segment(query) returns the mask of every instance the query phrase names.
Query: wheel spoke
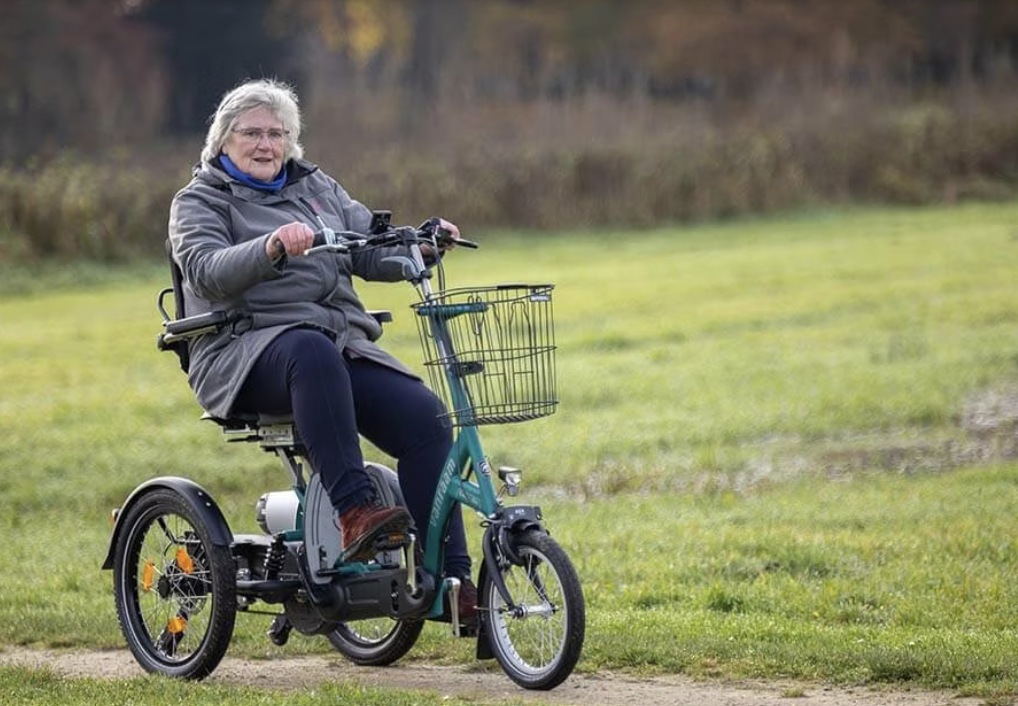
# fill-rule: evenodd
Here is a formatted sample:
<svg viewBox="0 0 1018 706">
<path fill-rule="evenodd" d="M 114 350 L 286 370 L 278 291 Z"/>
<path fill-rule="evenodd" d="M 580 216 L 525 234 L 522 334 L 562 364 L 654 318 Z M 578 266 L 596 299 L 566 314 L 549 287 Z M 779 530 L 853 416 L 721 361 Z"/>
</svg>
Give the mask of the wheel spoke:
<svg viewBox="0 0 1018 706">
<path fill-rule="evenodd" d="M 509 565 L 502 570 L 502 576 L 514 606 L 511 610 L 491 579 L 485 581 L 485 598 L 490 609 L 487 614 L 489 642 L 496 657 L 511 678 L 525 688 L 546 689 L 558 685 L 572 672 L 582 648 L 584 625 L 582 589 L 567 556 L 547 534 L 534 531 L 517 537 L 514 549 L 521 560 L 520 565 Z"/>
<path fill-rule="evenodd" d="M 232 635 L 236 612 L 235 564 L 228 547 L 208 545 L 203 538 L 212 535 L 203 514 L 174 489 L 158 488 L 145 493 L 127 510 L 115 552 L 114 589 L 121 626 L 133 654 L 146 670 L 177 677 L 200 678 L 208 675 L 222 659 Z"/>
<path fill-rule="evenodd" d="M 519 610 L 515 616 L 505 618 L 505 635 L 511 642 L 516 657 L 527 666 L 536 669 L 544 668 L 553 657 L 561 641 L 561 621 L 554 621 L 555 611 L 544 608 L 554 606 L 548 595 L 547 583 L 541 576 L 542 559 L 534 553 L 528 551 L 525 555 L 522 571 L 511 567 L 506 573 L 506 580 L 510 587 L 510 593 Z M 551 579 L 557 583 L 553 575 Z"/>
<path fill-rule="evenodd" d="M 151 639 L 153 649 L 167 659 L 176 661 L 188 658 L 201 643 L 202 637 L 209 627 L 207 619 L 202 617 L 211 606 L 212 590 L 211 572 L 205 564 L 205 551 L 191 524 L 177 515 L 159 515 L 142 538 L 140 556 L 148 557 L 139 561 L 139 616 Z"/>
<path fill-rule="evenodd" d="M 171 546 L 179 543 L 179 540 L 175 537 L 166 524 L 166 518 L 162 516 L 156 519 L 156 521 Z"/>
</svg>

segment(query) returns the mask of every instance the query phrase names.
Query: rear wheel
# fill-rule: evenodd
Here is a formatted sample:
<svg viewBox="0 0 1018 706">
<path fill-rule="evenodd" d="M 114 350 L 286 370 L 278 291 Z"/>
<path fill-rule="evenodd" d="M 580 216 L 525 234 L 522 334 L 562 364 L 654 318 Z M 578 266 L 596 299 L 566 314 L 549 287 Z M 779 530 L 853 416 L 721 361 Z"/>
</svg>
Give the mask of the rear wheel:
<svg viewBox="0 0 1018 706">
<path fill-rule="evenodd" d="M 398 660 L 408 652 L 416 642 L 424 625 L 423 620 L 399 620 L 384 617 L 340 623 L 335 631 L 328 634 L 328 639 L 337 650 L 353 663 L 364 666 L 386 666 Z"/>
<path fill-rule="evenodd" d="M 552 538 L 540 531 L 530 530 L 514 538 L 514 550 L 521 561 L 521 565 L 509 564 L 500 571 L 514 605 L 511 609 L 496 586 L 489 571 L 485 576 L 481 589 L 480 604 L 488 608 L 479 610 L 492 652 L 508 676 L 519 685 L 528 689 L 551 689 L 563 682 L 571 673 L 581 654 L 585 632 L 585 608 L 581 585 L 568 556 Z"/>
<path fill-rule="evenodd" d="M 231 639 L 235 620 L 236 594 L 234 563 L 229 548 L 212 546 L 210 530 L 193 508 L 174 491 L 159 489 L 144 495 L 129 510 L 118 538 L 114 563 L 114 594 L 120 625 L 129 647 L 140 665 L 148 671 L 181 678 L 200 679 L 211 673 L 223 657 Z"/>
</svg>

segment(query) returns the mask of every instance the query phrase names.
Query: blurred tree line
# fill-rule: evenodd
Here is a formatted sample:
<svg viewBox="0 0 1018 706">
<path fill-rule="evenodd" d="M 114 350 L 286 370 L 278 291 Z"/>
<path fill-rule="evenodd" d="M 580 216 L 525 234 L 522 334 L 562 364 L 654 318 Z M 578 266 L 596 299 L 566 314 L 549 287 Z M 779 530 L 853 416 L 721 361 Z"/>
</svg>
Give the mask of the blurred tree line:
<svg viewBox="0 0 1018 706">
<path fill-rule="evenodd" d="M 1018 3 L 1005 0 L 447 0 L 3 0 L 0 51 L 0 255 L 102 253 L 111 231 L 134 230 L 143 252 L 164 222 L 145 226 L 186 179 L 211 113 L 221 94 L 247 77 L 275 76 L 295 84 L 302 98 L 309 154 L 370 205 L 398 207 L 408 220 L 440 210 L 470 224 L 552 227 L 583 223 L 641 224 L 796 207 L 817 201 L 880 200 L 919 202 L 944 199 L 1010 197 L 1018 180 L 1018 95 Z M 39 241 L 61 211 L 73 213 L 92 230 L 72 243 Z M 144 205 L 122 203 L 123 192 L 138 194 L 144 184 Z"/>
</svg>

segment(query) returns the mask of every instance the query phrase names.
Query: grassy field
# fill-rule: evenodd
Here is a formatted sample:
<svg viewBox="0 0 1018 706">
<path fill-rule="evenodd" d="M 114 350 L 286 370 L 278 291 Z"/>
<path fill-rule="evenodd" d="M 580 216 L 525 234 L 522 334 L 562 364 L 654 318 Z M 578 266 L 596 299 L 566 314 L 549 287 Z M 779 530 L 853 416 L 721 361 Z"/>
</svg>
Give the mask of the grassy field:
<svg viewBox="0 0 1018 706">
<path fill-rule="evenodd" d="M 548 420 L 483 430 L 494 464 L 519 465 L 526 473 L 523 501 L 542 503 L 553 535 L 571 552 L 588 597 L 588 641 L 579 669 L 932 686 L 985 695 L 1018 694 L 1018 466 L 1015 461 L 1018 391 L 1018 205 L 919 210 L 859 210 L 635 233 L 491 234 L 479 253 L 458 252 L 448 261 L 455 285 L 522 280 L 555 282 L 561 410 Z M 0 646 L 121 647 L 107 574 L 98 570 L 106 549 L 107 515 L 139 481 L 165 473 L 197 479 L 217 497 L 235 532 L 255 531 L 253 503 L 261 491 L 286 487 L 283 469 L 256 448 L 223 444 L 218 429 L 198 422 L 199 411 L 172 356 L 155 352 L 155 292 L 164 284 L 163 269 L 6 271 L 0 266 L 0 527 L 5 559 L 0 576 Z M 384 339 L 408 363 L 420 360 L 407 286 L 363 286 L 368 305 L 397 313 Z M 255 656 L 329 651 L 325 640 L 295 638 L 281 651 L 264 639 L 265 617 L 241 617 L 231 654 Z M 472 646 L 447 640 L 431 625 L 410 659 L 470 664 Z M 0 685 L 47 684 L 47 676 L 0 669 Z M 102 688 L 87 682 L 60 688 L 73 703 Z"/>
</svg>

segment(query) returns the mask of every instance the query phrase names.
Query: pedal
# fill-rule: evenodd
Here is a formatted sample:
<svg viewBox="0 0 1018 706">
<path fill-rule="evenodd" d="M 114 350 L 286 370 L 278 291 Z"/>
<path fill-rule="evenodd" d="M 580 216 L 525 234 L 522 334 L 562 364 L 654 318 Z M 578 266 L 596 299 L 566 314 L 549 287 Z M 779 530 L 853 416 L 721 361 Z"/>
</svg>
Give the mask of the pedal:
<svg viewBox="0 0 1018 706">
<path fill-rule="evenodd" d="M 461 633 L 460 628 L 459 605 L 459 596 L 461 585 L 461 581 L 456 578 L 447 578 L 446 583 L 448 588 L 447 593 L 450 612 L 452 631 L 453 637 L 459 637 Z"/>
<path fill-rule="evenodd" d="M 410 536 L 405 532 L 401 531 L 382 534 L 375 538 L 374 544 L 376 551 L 381 552 L 400 549 L 410 545 Z"/>
<path fill-rule="evenodd" d="M 472 638 L 479 636 L 479 618 L 465 619 L 461 616 L 459 609 L 459 595 L 462 585 L 459 579 L 449 577 L 445 581 L 447 587 L 443 599 L 443 614 L 432 619 L 438 622 L 450 623 L 453 637 Z"/>
</svg>

